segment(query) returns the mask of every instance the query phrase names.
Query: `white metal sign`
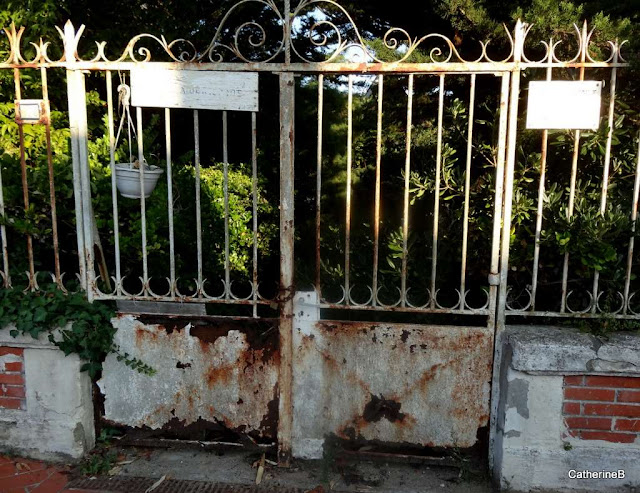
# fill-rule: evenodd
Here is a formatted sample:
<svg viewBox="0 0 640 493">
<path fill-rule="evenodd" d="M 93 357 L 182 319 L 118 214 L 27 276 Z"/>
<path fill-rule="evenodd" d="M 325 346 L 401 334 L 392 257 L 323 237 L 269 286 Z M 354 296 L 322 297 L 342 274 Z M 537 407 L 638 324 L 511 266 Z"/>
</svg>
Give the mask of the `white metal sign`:
<svg viewBox="0 0 640 493">
<path fill-rule="evenodd" d="M 531 81 L 529 86 L 526 129 L 584 129 L 595 130 L 599 127 L 600 117 L 602 81 Z"/>
<path fill-rule="evenodd" d="M 48 101 L 41 99 L 24 99 L 20 100 L 15 100 L 15 112 L 16 122 L 23 124 L 43 124 L 47 123 L 49 114 Z"/>
<path fill-rule="evenodd" d="M 131 102 L 133 106 L 142 107 L 204 109 L 238 111 L 258 111 L 258 73 L 179 70 L 173 70 L 145 66 L 131 70 Z"/>
</svg>

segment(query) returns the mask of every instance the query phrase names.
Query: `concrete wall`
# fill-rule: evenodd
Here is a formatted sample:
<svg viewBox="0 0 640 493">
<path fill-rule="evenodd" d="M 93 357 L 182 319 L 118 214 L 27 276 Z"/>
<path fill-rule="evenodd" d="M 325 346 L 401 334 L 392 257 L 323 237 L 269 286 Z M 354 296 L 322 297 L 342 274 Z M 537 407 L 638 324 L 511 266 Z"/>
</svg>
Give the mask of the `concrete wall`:
<svg viewBox="0 0 640 493">
<path fill-rule="evenodd" d="M 87 373 L 80 373 L 81 362 L 77 355 L 67 356 L 44 337 L 36 340 L 28 336 L 11 337 L 8 327 L 0 331 L 0 451 L 39 459 L 58 460 L 78 459 L 93 447 L 95 442 L 91 381 Z"/>
<path fill-rule="evenodd" d="M 593 491 L 628 491 L 630 486 L 640 486 L 640 356 L 640 337 L 621 334 L 611 336 L 607 341 L 575 330 L 530 326 L 509 329 L 504 333 L 497 429 L 494 453 L 494 476 L 502 488 L 518 491 L 529 491 L 533 489 L 583 489 Z M 624 470 L 624 478 L 611 478 L 619 473 Z"/>
</svg>

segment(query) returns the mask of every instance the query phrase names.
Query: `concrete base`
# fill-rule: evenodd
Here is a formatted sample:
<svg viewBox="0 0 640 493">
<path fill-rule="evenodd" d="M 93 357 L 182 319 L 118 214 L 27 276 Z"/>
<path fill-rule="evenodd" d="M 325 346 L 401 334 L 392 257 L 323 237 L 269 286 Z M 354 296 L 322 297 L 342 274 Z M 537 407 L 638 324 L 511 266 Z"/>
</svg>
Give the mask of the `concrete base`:
<svg viewBox="0 0 640 493">
<path fill-rule="evenodd" d="M 640 485 L 640 437 L 629 443 L 614 443 L 606 439 L 606 432 L 594 432 L 604 435 L 604 439 L 585 439 L 580 430 L 569 429 L 567 423 L 572 417 L 567 415 L 566 375 L 579 379 L 593 375 L 619 377 L 630 386 L 640 383 L 634 370 L 640 338 L 627 335 L 614 336 L 606 341 L 572 330 L 547 327 L 508 328 L 503 339 L 503 358 L 501 368 L 497 431 L 494 447 L 494 476 L 501 489 L 512 491 L 530 491 L 540 489 L 604 491 L 627 491 Z M 588 426 L 598 420 L 612 420 L 614 428 L 610 436 L 616 439 L 615 424 L 618 420 L 627 420 L 626 415 L 616 416 L 612 410 L 610 416 L 576 417 L 583 420 L 592 419 Z M 570 401 L 584 411 L 584 405 L 603 404 L 596 397 L 586 397 L 581 401 Z M 636 408 L 634 403 L 619 405 L 617 399 L 610 407 Z M 622 390 L 604 390 L 620 396 Z M 585 393 L 593 389 L 587 386 Z"/>
<path fill-rule="evenodd" d="M 8 409 L 0 407 L 0 452 L 46 460 L 74 460 L 82 457 L 95 446 L 95 436 L 91 380 L 86 372 L 80 372 L 82 363 L 77 354 L 66 356 L 44 336 L 37 340 L 27 336 L 11 337 L 9 333 L 10 327 L 0 330 L 0 347 L 23 348 L 23 374 L 25 393 L 24 403 L 21 409 Z"/>
</svg>

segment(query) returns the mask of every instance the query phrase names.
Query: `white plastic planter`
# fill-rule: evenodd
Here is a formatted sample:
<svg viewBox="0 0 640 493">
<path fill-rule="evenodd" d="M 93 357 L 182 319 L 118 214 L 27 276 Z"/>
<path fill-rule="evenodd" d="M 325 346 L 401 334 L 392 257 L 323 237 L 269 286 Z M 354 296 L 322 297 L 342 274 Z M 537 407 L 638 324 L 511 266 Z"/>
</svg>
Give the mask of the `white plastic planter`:
<svg viewBox="0 0 640 493">
<path fill-rule="evenodd" d="M 123 197 L 137 199 L 141 198 L 140 169 L 134 167 L 129 163 L 120 163 L 115 165 L 116 175 L 116 181 L 117 189 Z M 144 176 L 144 197 L 148 199 L 155 187 L 159 178 L 163 173 L 162 169 L 156 166 L 145 165 Z"/>
</svg>

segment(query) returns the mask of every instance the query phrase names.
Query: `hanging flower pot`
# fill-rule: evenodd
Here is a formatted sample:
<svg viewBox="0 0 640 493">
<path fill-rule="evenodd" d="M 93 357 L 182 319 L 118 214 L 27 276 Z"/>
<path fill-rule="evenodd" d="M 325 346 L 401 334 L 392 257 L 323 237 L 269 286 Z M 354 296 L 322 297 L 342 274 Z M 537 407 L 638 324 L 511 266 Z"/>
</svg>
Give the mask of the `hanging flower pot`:
<svg viewBox="0 0 640 493">
<path fill-rule="evenodd" d="M 119 106 L 122 106 L 122 115 L 115 140 L 114 149 L 117 148 L 119 140 L 125 121 L 127 125 L 129 156 L 129 162 L 115 164 L 115 168 L 116 186 L 121 195 L 126 198 L 139 199 L 144 194 L 145 199 L 150 196 L 163 172 L 163 170 L 157 166 L 149 165 L 143 157 L 142 160 L 142 166 L 144 166 L 144 171 L 141 184 L 141 167 L 139 160 L 134 161 L 131 148 L 132 140 L 132 133 L 135 138 L 142 139 L 142 135 L 137 136 L 130 112 L 130 87 L 123 83 L 118 86 L 119 102 Z"/>
<path fill-rule="evenodd" d="M 157 166 L 149 165 L 145 162 L 144 167 L 143 189 L 141 192 L 140 173 L 141 175 L 140 167 L 137 160 L 133 163 L 120 163 L 115 165 L 116 177 L 116 185 L 118 190 L 123 197 L 135 199 L 139 199 L 144 191 L 144 197 L 148 198 L 154 189 L 158 181 L 159 177 L 163 174 L 163 170 Z"/>
</svg>

